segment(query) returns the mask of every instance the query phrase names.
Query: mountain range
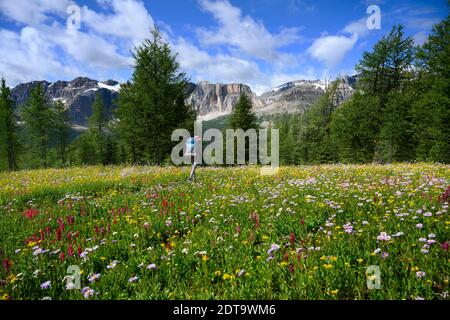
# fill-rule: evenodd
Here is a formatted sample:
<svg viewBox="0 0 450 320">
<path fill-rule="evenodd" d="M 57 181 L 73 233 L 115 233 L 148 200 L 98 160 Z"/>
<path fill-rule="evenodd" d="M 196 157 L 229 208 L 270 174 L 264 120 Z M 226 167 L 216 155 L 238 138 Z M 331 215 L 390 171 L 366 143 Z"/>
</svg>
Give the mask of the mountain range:
<svg viewBox="0 0 450 320">
<path fill-rule="evenodd" d="M 206 81 L 202 81 L 196 84 L 189 82 L 187 103 L 194 107 L 200 120 L 211 120 L 218 117 L 230 114 L 233 110 L 241 94 L 246 94 L 251 98 L 255 115 L 260 116 L 283 113 L 303 112 L 316 101 L 326 90 L 327 82 L 320 80 L 296 80 L 284 84 L 259 96 L 254 93 L 248 85 L 236 83 L 230 84 L 210 83 Z M 118 98 L 120 86 L 119 82 L 111 80 L 101 82 L 84 77 L 79 77 L 71 81 L 58 81 L 54 82 L 42 81 L 36 81 L 19 84 L 11 90 L 11 96 L 20 109 L 26 101 L 32 88 L 38 84 L 43 86 L 46 97 L 51 101 L 62 101 L 68 109 L 72 124 L 75 129 L 84 130 L 87 124 L 87 118 L 91 115 L 93 102 L 98 92 L 102 95 L 106 111 L 109 116 L 115 107 L 114 101 Z M 355 87 L 357 76 L 342 76 L 339 88 L 339 102 L 343 101 L 353 94 Z"/>
</svg>

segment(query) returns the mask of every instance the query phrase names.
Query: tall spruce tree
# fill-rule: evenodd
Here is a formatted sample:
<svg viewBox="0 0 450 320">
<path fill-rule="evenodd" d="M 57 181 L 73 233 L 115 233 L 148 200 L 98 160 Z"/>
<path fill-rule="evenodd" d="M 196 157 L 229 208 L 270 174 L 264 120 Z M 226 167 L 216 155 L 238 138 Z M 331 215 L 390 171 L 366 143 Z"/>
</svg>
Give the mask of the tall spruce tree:
<svg viewBox="0 0 450 320">
<path fill-rule="evenodd" d="M 22 113 L 22 117 L 25 123 L 25 135 L 27 145 L 29 152 L 29 164 L 33 167 L 48 167 L 48 154 L 50 143 L 50 134 L 52 130 L 52 121 L 53 113 L 47 100 L 44 93 L 44 89 L 42 85 L 38 84 L 31 89 L 30 94 Z"/>
<path fill-rule="evenodd" d="M 252 111 L 252 103 L 250 99 L 246 94 L 242 94 L 239 99 L 232 114 L 231 115 L 229 121 L 230 127 L 233 129 L 241 129 L 245 131 L 249 129 L 257 129 L 257 122 L 256 117 Z"/>
<path fill-rule="evenodd" d="M 258 127 L 257 121 L 256 117 L 252 111 L 252 103 L 250 99 L 246 94 L 242 94 L 239 99 L 236 105 L 234 110 L 229 119 L 229 127 L 235 130 L 242 129 L 244 132 L 250 129 L 257 129 Z M 246 138 L 245 145 L 245 151 L 244 155 L 245 159 L 250 159 L 250 141 Z M 235 144 L 235 158 L 236 156 L 235 163 L 237 159 L 237 147 Z"/>
<path fill-rule="evenodd" d="M 10 97 L 10 89 L 6 86 L 6 82 L 4 78 L 1 79 L 0 98 L 0 156 L 6 158 L 7 166 L 9 170 L 17 170 L 17 161 L 19 146 L 19 144 L 17 136 L 16 119 L 13 109 L 13 102 Z"/>
<path fill-rule="evenodd" d="M 193 114 L 189 107 L 185 105 L 187 89 L 187 79 L 185 74 L 179 70 L 179 65 L 176 60 L 176 55 L 172 53 L 169 44 L 163 40 L 159 31 L 156 26 L 151 31 L 151 39 L 147 39 L 133 51 L 134 62 L 134 72 L 131 81 L 126 85 L 121 87 L 117 116 L 119 121 L 118 130 L 133 155 L 133 161 L 160 164 L 169 155 L 172 147 L 171 135 L 174 129 L 181 128 L 190 118 L 193 122 Z"/>
<path fill-rule="evenodd" d="M 105 109 L 103 97 L 99 91 L 96 95 L 92 108 L 92 114 L 88 120 L 89 130 L 87 133 L 89 136 L 94 149 L 96 150 L 95 154 L 98 162 L 102 163 L 104 165 L 108 164 L 109 160 L 107 158 L 111 155 L 107 156 L 106 153 L 106 145 L 107 147 L 106 138 L 106 133 L 105 131 L 108 119 L 106 114 Z M 108 142 L 111 143 L 111 141 Z"/>
<path fill-rule="evenodd" d="M 69 115 L 68 110 L 64 104 L 60 101 L 56 101 L 54 105 L 53 128 L 54 138 L 56 142 L 58 155 L 62 165 L 66 164 L 67 158 L 67 149 L 69 144 L 70 128 L 70 119 Z"/>
<path fill-rule="evenodd" d="M 417 145 L 416 152 L 417 159 L 444 162 L 450 163 L 450 51 L 450 16 L 434 27 L 426 42 L 422 47 L 417 48 L 417 67 L 419 71 L 419 75 L 413 84 L 412 89 L 418 94 L 412 105 L 412 111 L 413 133 Z"/>
<path fill-rule="evenodd" d="M 358 92 L 342 108 L 348 110 L 343 110 L 336 115 L 333 127 L 337 130 L 333 134 L 336 144 L 345 154 L 339 154 L 339 158 L 347 160 L 354 156 L 354 161 L 366 161 L 377 160 L 390 162 L 392 161 L 409 159 L 408 153 L 412 154 L 411 147 L 412 132 L 409 126 L 410 121 L 408 100 L 403 96 L 412 77 L 413 43 L 412 37 L 404 37 L 403 26 L 394 26 L 389 34 L 376 43 L 372 51 L 363 53 L 363 57 L 355 68 L 361 74 L 357 86 Z M 347 125 L 338 124 L 337 121 L 344 121 Z"/>
</svg>

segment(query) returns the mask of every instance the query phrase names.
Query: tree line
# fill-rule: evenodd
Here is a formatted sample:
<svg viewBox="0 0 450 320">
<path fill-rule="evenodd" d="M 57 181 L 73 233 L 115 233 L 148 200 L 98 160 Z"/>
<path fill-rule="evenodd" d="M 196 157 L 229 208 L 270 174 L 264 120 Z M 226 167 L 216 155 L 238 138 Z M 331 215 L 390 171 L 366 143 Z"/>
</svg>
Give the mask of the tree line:
<svg viewBox="0 0 450 320">
<path fill-rule="evenodd" d="M 396 26 L 369 51 L 365 52 L 356 67 L 358 78 L 354 94 L 342 104 L 339 79 L 329 84 L 325 92 L 316 103 L 301 114 L 284 114 L 271 119 L 274 127 L 280 129 L 280 160 L 282 164 L 393 162 L 398 161 L 423 161 L 450 162 L 450 79 L 449 18 L 434 26 L 424 45 L 415 47 L 412 38 L 404 35 L 402 26 Z M 101 94 L 96 96 L 88 123 L 88 129 L 74 139 L 67 108 L 61 101 L 48 101 L 42 87 L 38 85 L 31 89 L 28 100 L 18 108 L 11 99 L 9 89 L 2 78 L 0 92 L 0 170 L 10 170 L 81 165 L 130 163 L 135 164 L 161 164 L 170 162 L 170 152 L 175 143 L 170 140 L 173 129 L 186 128 L 192 131 L 196 115 L 192 107 L 186 104 L 188 81 L 186 74 L 182 72 L 168 43 L 164 41 L 156 27 L 151 32 L 151 37 L 133 50 L 134 70 L 131 80 L 121 86 L 114 114 L 108 118 Z M 227 124 L 227 128 L 245 130 L 259 127 L 249 98 L 242 94 Z"/>
<path fill-rule="evenodd" d="M 355 92 L 348 100 L 341 104 L 337 103 L 339 94 L 339 80 L 329 85 L 324 95 L 303 114 L 282 115 L 273 120 L 280 131 L 280 161 L 284 164 L 345 163 L 361 163 L 374 162 L 389 163 L 403 161 L 428 161 L 450 163 L 450 37 L 449 18 L 434 26 L 424 45 L 415 47 L 412 38 L 404 35 L 402 26 L 396 26 L 374 46 L 372 50 L 364 53 L 356 68 L 358 79 Z"/>
</svg>

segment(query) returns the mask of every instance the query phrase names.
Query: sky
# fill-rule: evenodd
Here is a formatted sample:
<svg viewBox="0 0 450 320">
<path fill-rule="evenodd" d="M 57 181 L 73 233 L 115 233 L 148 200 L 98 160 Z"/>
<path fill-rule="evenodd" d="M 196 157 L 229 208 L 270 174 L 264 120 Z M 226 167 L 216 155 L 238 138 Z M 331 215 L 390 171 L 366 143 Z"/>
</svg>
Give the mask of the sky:
<svg viewBox="0 0 450 320">
<path fill-rule="evenodd" d="M 149 29 L 157 25 L 175 53 L 180 66 L 192 82 L 205 81 L 216 83 L 242 83 L 250 85 L 253 91 L 260 94 L 289 81 L 304 79 L 318 79 L 323 80 L 346 74 L 355 74 L 354 69 L 364 51 L 368 51 L 396 24 L 404 25 L 406 35 L 411 36 L 417 45 L 423 44 L 433 25 L 445 18 L 448 14 L 447 0 L 329 0 L 83 0 L 0 0 L 0 76 L 5 77 L 9 86 L 35 80 L 71 80 L 79 76 L 85 76 L 102 81 L 110 78 L 123 83 L 131 78 L 133 61 L 131 51 L 150 35 Z M 375 25 L 373 5 L 380 10 L 380 26 Z M 79 8 L 79 17 L 75 14 Z"/>
</svg>

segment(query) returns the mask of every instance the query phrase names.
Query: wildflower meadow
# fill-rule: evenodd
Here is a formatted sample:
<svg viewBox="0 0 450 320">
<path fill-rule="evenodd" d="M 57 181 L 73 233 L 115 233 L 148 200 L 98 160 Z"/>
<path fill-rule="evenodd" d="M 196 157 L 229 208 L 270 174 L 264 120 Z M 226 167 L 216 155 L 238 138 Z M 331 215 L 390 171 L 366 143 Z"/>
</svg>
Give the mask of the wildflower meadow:
<svg viewBox="0 0 450 320">
<path fill-rule="evenodd" d="M 448 213 L 450 190 L 450 166 L 435 164 L 399 164 L 395 165 L 330 165 L 283 167 L 274 176 L 261 176 L 257 166 L 226 168 L 199 167 L 195 182 L 186 182 L 189 172 L 188 167 L 92 167 L 11 172 L 0 173 L 0 298 L 7 300 L 34 299 L 276 299 L 448 299 L 450 268 L 450 221 Z"/>
</svg>

